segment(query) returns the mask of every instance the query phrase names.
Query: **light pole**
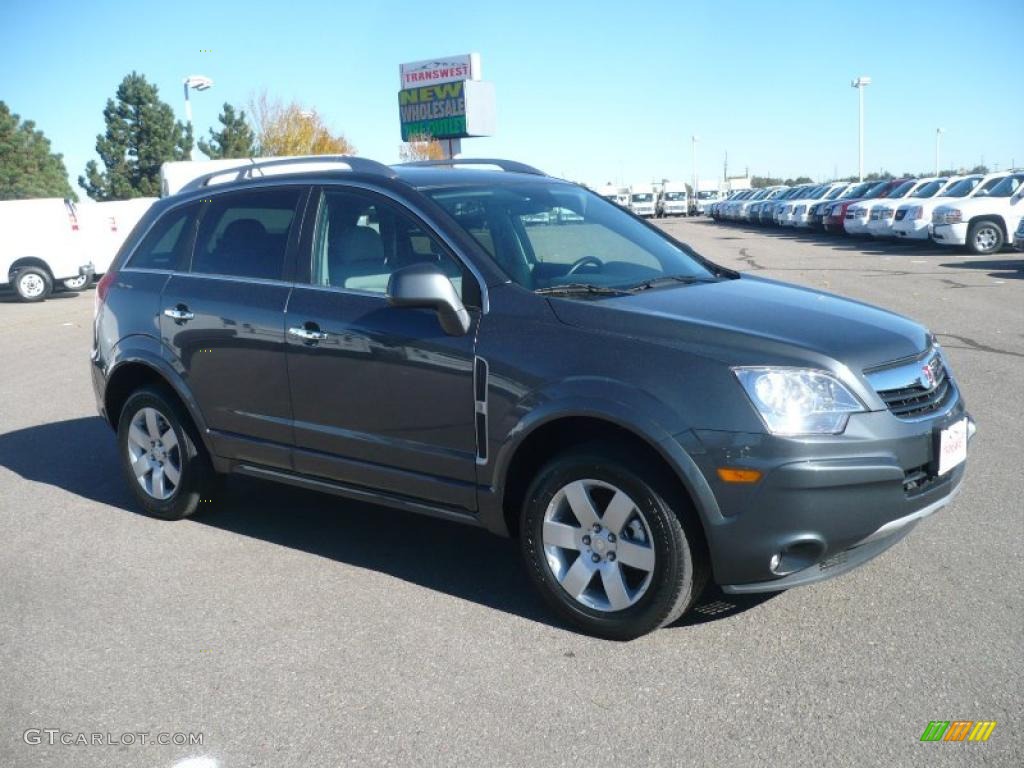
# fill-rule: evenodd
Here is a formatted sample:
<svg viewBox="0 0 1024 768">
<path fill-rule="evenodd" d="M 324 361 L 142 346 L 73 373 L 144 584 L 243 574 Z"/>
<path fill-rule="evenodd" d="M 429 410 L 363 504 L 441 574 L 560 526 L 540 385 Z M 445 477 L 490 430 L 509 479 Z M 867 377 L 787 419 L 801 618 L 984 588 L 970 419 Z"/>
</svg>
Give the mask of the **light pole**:
<svg viewBox="0 0 1024 768">
<path fill-rule="evenodd" d="M 696 208 L 697 192 L 697 177 L 696 154 L 696 145 L 700 138 L 695 135 L 691 135 L 691 157 L 692 171 L 691 202 L 690 208 Z"/>
<path fill-rule="evenodd" d="M 940 127 L 941 128 L 936 128 L 935 153 L 935 175 L 938 176 L 940 169 L 940 136 L 944 133 L 944 129 Z"/>
<path fill-rule="evenodd" d="M 189 96 L 189 90 L 194 89 L 198 91 L 203 91 L 207 90 L 213 86 L 213 80 L 208 77 L 200 75 L 193 75 L 184 79 L 183 83 L 184 87 L 185 109 L 186 119 L 191 130 L 192 124 L 192 111 Z M 192 160 L 192 150 L 190 146 L 189 153 L 189 160 Z"/>
<path fill-rule="evenodd" d="M 867 76 L 861 76 L 851 81 L 851 87 L 858 89 L 859 95 L 859 158 L 858 169 L 859 180 L 863 182 L 864 154 L 864 88 L 872 83 L 871 78 Z"/>
</svg>

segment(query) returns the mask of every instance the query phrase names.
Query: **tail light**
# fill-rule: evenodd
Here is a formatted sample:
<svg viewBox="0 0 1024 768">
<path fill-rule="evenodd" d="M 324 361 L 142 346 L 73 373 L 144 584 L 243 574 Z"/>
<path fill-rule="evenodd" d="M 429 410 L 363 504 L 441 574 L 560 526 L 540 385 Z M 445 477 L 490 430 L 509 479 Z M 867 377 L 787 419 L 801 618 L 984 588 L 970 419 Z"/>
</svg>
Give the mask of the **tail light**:
<svg viewBox="0 0 1024 768">
<path fill-rule="evenodd" d="M 112 266 L 103 276 L 96 285 L 94 295 L 94 315 L 98 314 L 100 307 L 105 303 L 107 295 L 111 286 L 117 278 L 117 272 Z"/>
</svg>

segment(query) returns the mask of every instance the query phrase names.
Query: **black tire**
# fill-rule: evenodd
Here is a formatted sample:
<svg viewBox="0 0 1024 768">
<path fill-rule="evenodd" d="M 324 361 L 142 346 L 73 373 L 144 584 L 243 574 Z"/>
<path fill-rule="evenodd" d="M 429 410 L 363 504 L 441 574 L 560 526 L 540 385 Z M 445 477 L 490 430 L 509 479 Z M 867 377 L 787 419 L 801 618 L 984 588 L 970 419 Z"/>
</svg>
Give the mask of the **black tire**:
<svg viewBox="0 0 1024 768">
<path fill-rule="evenodd" d="M 703 542 L 689 504 L 669 483 L 623 451 L 599 443 L 580 447 L 555 457 L 537 474 L 526 495 L 520 517 L 521 549 L 530 578 L 545 600 L 562 619 L 587 634 L 614 640 L 632 640 L 673 622 L 686 612 L 702 592 L 709 573 Z M 542 537 L 547 508 L 558 491 L 577 479 L 607 483 L 626 492 L 646 519 L 655 556 L 655 562 L 649 585 L 635 603 L 621 610 L 599 610 L 584 604 L 564 590 L 548 564 Z"/>
<path fill-rule="evenodd" d="M 149 515 L 166 520 L 176 520 L 188 517 L 194 513 L 202 502 L 210 503 L 219 483 L 218 478 L 190 417 L 177 400 L 160 388 L 145 387 L 136 391 L 127 399 L 119 417 L 117 438 L 119 461 L 124 478 L 140 507 Z M 154 408 L 174 432 L 180 469 L 179 481 L 169 497 L 162 500 L 150 495 L 140 483 L 133 470 L 129 454 L 129 434 L 133 418 L 144 408 Z"/>
<path fill-rule="evenodd" d="M 49 297 L 53 289 L 53 281 L 48 271 L 39 267 L 30 266 L 16 269 L 11 277 L 11 284 L 20 300 L 24 302 L 40 302 Z"/>
<path fill-rule="evenodd" d="M 1001 226 L 997 221 L 985 219 L 975 222 L 969 227 L 967 239 L 967 247 L 975 255 L 987 255 L 998 253 L 1003 247 L 1005 243 L 1005 236 Z M 980 239 L 983 244 L 979 244 Z"/>
</svg>

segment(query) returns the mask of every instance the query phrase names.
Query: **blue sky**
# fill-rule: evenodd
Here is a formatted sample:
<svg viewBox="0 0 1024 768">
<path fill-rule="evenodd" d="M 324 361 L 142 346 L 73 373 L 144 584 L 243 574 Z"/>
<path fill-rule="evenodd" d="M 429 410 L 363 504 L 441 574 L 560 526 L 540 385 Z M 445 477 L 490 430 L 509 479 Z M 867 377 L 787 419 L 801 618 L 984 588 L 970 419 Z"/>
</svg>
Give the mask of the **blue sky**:
<svg viewBox="0 0 1024 768">
<path fill-rule="evenodd" d="M 699 136 L 697 165 L 701 178 L 720 176 L 726 151 L 730 174 L 810 175 L 817 178 L 857 172 L 857 99 L 849 79 L 864 73 L 875 81 L 866 91 L 866 170 L 925 171 L 933 167 L 935 128 L 943 127 L 942 165 L 1024 165 L 1024 79 L 1018 33 L 1024 26 L 1024 4 L 1018 0 L 861 2 L 601 2 L 372 2 L 170 2 L 4 2 L 0 3 L 0 97 L 16 113 L 36 121 L 64 157 L 73 181 L 95 154 L 95 136 L 103 130 L 102 108 L 124 75 L 135 69 L 157 84 L 163 97 L 184 120 L 181 81 L 186 74 L 202 73 L 215 79 L 215 89 L 192 95 L 197 136 L 213 124 L 224 100 L 241 107 L 259 90 L 316 108 L 334 129 L 344 132 L 363 155 L 396 162 L 400 143 L 397 100 L 399 62 L 474 51 L 481 53 L 484 78 L 496 83 L 498 119 L 497 136 L 464 141 L 465 155 L 517 158 L 559 175 L 591 183 L 691 177 L 691 133 Z"/>
</svg>

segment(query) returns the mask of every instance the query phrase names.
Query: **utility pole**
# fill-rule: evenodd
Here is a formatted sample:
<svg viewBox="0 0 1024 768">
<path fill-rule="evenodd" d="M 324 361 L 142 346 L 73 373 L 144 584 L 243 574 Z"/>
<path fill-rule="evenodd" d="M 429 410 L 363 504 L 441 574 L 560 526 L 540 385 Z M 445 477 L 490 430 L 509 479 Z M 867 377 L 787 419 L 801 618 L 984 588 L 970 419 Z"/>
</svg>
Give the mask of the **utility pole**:
<svg viewBox="0 0 1024 768">
<path fill-rule="evenodd" d="M 861 76 L 851 81 L 851 87 L 858 89 L 859 97 L 859 133 L 858 170 L 859 180 L 863 182 L 864 171 L 864 88 L 872 83 L 871 77 Z"/>
</svg>

